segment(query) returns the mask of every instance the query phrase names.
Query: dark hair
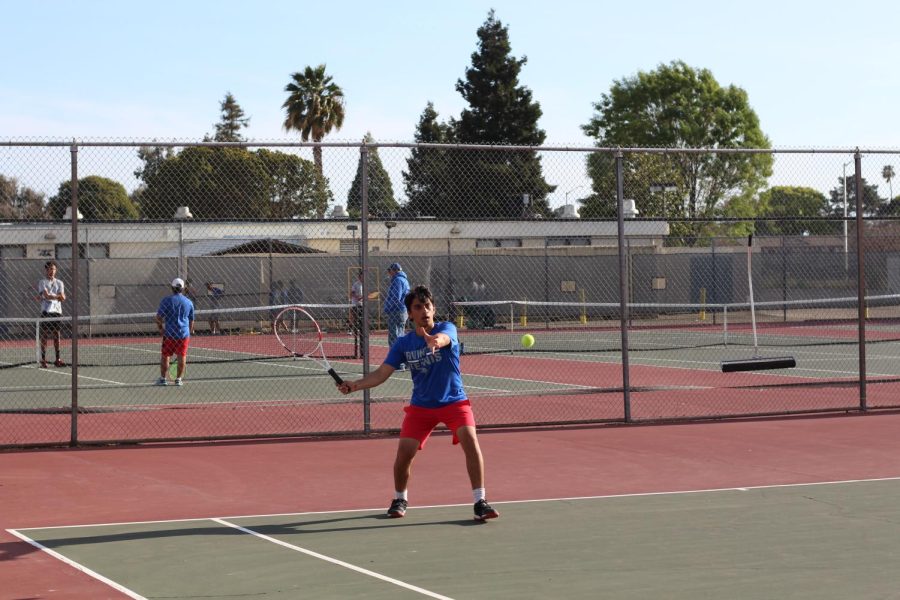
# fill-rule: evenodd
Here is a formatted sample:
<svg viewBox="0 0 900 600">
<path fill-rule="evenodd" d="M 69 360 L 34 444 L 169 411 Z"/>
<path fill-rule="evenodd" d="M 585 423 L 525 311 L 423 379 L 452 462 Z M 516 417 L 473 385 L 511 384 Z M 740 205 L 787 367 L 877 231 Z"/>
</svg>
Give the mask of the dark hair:
<svg viewBox="0 0 900 600">
<path fill-rule="evenodd" d="M 58 266 L 56 262 L 52 260 L 45 262 L 45 269 L 50 267 L 53 266 L 58 268 Z"/>
<path fill-rule="evenodd" d="M 413 301 L 417 299 L 423 303 L 427 300 L 433 302 L 433 297 L 431 291 L 426 286 L 420 285 L 414 288 L 405 296 L 404 301 L 407 311 L 410 311 Z"/>
</svg>

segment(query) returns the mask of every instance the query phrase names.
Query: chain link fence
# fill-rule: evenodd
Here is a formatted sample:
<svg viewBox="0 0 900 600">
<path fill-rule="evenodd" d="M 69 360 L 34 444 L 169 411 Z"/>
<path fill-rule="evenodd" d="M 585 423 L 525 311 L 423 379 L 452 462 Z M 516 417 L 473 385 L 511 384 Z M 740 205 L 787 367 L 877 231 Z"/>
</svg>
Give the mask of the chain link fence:
<svg viewBox="0 0 900 600">
<path fill-rule="evenodd" d="M 762 151 L 492 147 L 415 144 L 321 144 L 321 172 L 309 143 L 63 142 L 7 141 L 0 151 L 0 446 L 353 434 L 396 431 L 412 386 L 408 375 L 399 373 L 379 388 L 343 397 L 315 363 L 286 356 L 273 331 L 273 317 L 285 306 L 302 305 L 318 319 L 329 360 L 346 379 L 378 366 L 388 350 L 383 298 L 389 282 L 388 265 L 399 262 L 412 285 L 426 284 L 435 294 L 438 316 L 458 326 L 464 379 L 482 426 L 654 421 L 897 407 L 900 382 L 895 350 L 900 339 L 900 224 L 894 219 L 892 183 L 884 168 L 900 157 L 887 151 Z M 160 373 L 160 345 L 154 315 L 175 276 L 184 279 L 196 313 L 184 387 L 153 386 Z M 65 288 L 58 368 L 52 330 L 41 316 L 37 285 L 51 259 Z M 722 360 L 781 355 L 796 357 L 797 369 L 723 374 Z M 363 309 L 350 302 L 355 281 L 364 284 Z M 528 349 L 519 342 L 525 332 L 536 340 Z M 41 346 L 51 367 L 41 368 Z M 865 207 L 857 219 L 857 197 Z"/>
</svg>

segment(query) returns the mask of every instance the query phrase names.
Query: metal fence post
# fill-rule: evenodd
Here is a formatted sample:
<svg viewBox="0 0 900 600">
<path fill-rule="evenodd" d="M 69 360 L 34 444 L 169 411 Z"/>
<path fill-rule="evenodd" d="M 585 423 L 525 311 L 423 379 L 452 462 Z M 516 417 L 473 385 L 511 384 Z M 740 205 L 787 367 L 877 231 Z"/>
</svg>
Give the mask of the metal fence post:
<svg viewBox="0 0 900 600">
<path fill-rule="evenodd" d="M 861 173 L 861 155 L 858 149 L 854 155 L 855 170 L 856 202 L 857 254 L 858 275 L 857 279 L 858 297 L 859 372 L 860 410 L 867 411 L 866 366 L 866 344 L 865 325 L 866 315 L 865 294 L 866 288 L 865 265 L 865 240 L 863 215 L 864 209 L 863 196 L 864 192 Z"/>
<path fill-rule="evenodd" d="M 72 290 L 70 306 L 71 306 L 71 413 L 70 446 L 78 446 L 78 342 L 79 330 L 78 326 L 79 286 L 79 276 L 78 267 L 79 263 L 78 224 L 78 146 L 74 141 L 70 148 L 71 156 L 71 271 Z"/>
<path fill-rule="evenodd" d="M 629 364 L 628 323 L 630 318 L 628 302 L 629 294 L 627 275 L 627 251 L 624 233 L 624 190 L 623 157 L 621 150 L 617 150 L 615 156 L 616 178 L 617 185 L 616 189 L 617 211 L 618 218 L 617 225 L 619 273 L 620 324 L 622 347 L 623 397 L 624 420 L 628 423 L 631 419 L 631 410 Z"/>
<path fill-rule="evenodd" d="M 361 248 L 363 280 L 363 295 L 367 302 L 369 292 L 368 271 L 368 175 L 369 149 L 365 140 L 360 148 L 361 172 L 361 204 L 360 208 L 361 220 Z M 370 321 L 367 309 L 363 313 L 363 321 L 362 325 L 363 333 L 360 340 L 363 377 L 369 373 L 369 341 Z M 367 434 L 371 432 L 371 394 L 369 389 L 364 389 L 363 394 L 363 431 Z"/>
</svg>

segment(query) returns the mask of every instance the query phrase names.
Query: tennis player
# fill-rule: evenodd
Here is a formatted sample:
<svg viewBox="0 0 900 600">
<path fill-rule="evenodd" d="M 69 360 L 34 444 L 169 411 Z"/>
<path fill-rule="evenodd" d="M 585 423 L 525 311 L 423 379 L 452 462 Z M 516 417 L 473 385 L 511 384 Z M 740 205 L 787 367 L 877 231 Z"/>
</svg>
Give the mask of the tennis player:
<svg viewBox="0 0 900 600">
<path fill-rule="evenodd" d="M 37 288 L 41 305 L 41 318 L 58 318 L 62 316 L 62 303 L 66 298 L 63 282 L 56 278 L 58 267 L 54 261 L 47 261 L 45 265 L 45 277 L 39 281 Z M 54 366 L 61 367 L 65 366 L 60 355 L 61 321 L 40 321 L 40 353 L 41 357 L 40 364 L 41 368 L 47 368 L 46 352 L 47 339 L 52 338 L 56 358 L 54 362 Z"/>
<path fill-rule="evenodd" d="M 163 336 L 161 349 L 160 376 L 156 383 L 161 386 L 167 385 L 167 375 L 169 368 L 171 355 L 177 356 L 177 372 L 174 384 L 182 387 L 186 363 L 186 356 L 190 337 L 194 332 L 194 304 L 182 294 L 186 286 L 182 279 L 176 277 L 171 284 L 172 294 L 163 298 L 159 305 L 155 320 L 159 331 Z"/>
<path fill-rule="evenodd" d="M 378 386 L 404 363 L 408 365 L 413 383 L 413 390 L 410 405 L 406 406 L 393 471 L 395 492 L 387 514 L 395 518 L 404 517 L 408 506 L 407 488 L 413 461 L 418 451 L 422 449 L 434 428 L 442 422 L 453 432 L 452 443 L 462 445 L 474 500 L 474 519 L 481 521 L 498 517 L 499 513 L 488 504 L 485 494 L 483 458 L 477 438 L 475 421 L 470 403 L 463 388 L 460 370 L 460 348 L 455 325 L 448 321 L 434 323 L 435 309 L 431 292 L 426 286 L 418 286 L 405 296 L 404 304 L 417 329 L 400 337 L 390 349 L 384 363 L 364 377 L 355 381 L 346 381 L 338 387 L 343 394 Z"/>
</svg>

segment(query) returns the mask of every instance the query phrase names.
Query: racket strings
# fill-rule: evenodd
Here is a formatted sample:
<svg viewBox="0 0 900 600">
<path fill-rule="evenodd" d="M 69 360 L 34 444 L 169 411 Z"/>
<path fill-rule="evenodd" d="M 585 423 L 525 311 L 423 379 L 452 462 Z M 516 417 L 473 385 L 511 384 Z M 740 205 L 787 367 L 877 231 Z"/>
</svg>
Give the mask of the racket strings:
<svg viewBox="0 0 900 600">
<path fill-rule="evenodd" d="M 273 324 L 274 331 L 282 345 L 292 354 L 296 356 L 307 356 L 316 351 L 321 340 L 321 333 L 316 323 L 304 312 L 297 310 L 285 310 L 277 316 Z"/>
</svg>

